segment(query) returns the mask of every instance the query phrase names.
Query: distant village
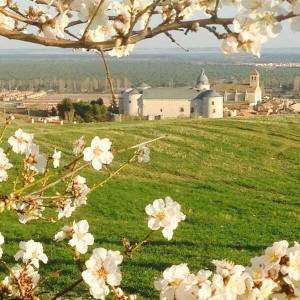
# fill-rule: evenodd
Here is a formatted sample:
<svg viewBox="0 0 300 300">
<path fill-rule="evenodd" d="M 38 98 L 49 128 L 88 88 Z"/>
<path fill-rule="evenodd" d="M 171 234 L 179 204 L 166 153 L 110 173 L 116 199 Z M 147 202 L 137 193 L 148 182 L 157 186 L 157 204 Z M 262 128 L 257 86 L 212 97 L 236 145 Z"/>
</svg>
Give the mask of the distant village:
<svg viewBox="0 0 300 300">
<path fill-rule="evenodd" d="M 249 75 L 249 84 L 227 83 L 210 84 L 209 79 L 204 70 L 199 74 L 194 87 L 175 87 L 153 88 L 144 81 L 134 87 L 121 91 L 118 96 L 118 111 L 111 120 L 120 121 L 123 119 L 145 119 L 149 120 L 171 118 L 202 118 L 247 117 L 262 115 L 287 114 L 300 114 L 300 100 L 294 99 L 271 98 L 267 95 L 263 95 L 260 85 L 260 74 L 255 68 Z M 53 111 L 57 110 L 57 106 L 67 96 L 64 94 L 49 94 L 45 91 L 39 91 L 37 92 L 31 91 L 4 90 L 0 92 L 0 108 L 5 112 L 12 112 L 31 115 L 32 116 L 43 116 L 43 122 L 51 110 L 52 112 L 52 117 L 47 119 L 50 122 L 59 122 L 59 118 L 53 115 Z M 94 99 L 89 99 L 89 94 L 78 94 L 72 98 L 74 102 L 96 100 Z M 99 94 L 97 97 L 102 99 L 103 105 L 110 107 L 111 103 L 109 99 L 109 94 Z"/>
</svg>

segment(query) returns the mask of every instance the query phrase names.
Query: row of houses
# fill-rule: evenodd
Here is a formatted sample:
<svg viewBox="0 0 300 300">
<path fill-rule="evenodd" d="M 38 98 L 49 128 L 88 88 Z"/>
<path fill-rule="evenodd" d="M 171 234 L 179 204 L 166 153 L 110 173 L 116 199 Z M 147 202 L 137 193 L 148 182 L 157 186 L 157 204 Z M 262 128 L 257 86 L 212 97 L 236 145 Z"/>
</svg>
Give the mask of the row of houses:
<svg viewBox="0 0 300 300">
<path fill-rule="evenodd" d="M 35 92 L 33 91 L 22 91 L 15 90 L 11 91 L 0 91 L 0 100 L 5 102 L 16 101 L 24 100 L 29 99 L 36 99 L 46 95 L 46 92 L 44 91 Z"/>
<path fill-rule="evenodd" d="M 300 114 L 300 100 L 276 99 L 270 100 L 265 100 L 261 103 L 255 107 L 247 105 L 243 103 L 226 103 L 224 107 L 224 116 L 231 117 L 239 116 L 246 117 L 254 116 L 259 115 L 263 115 L 286 114 Z"/>
</svg>

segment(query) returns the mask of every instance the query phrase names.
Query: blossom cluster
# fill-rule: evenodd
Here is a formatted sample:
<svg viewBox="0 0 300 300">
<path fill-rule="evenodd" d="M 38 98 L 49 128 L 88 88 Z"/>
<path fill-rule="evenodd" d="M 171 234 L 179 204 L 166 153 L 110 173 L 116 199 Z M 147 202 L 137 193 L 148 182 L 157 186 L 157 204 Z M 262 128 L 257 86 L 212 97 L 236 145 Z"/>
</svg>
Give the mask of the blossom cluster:
<svg viewBox="0 0 300 300">
<path fill-rule="evenodd" d="M 7 170 L 12 168 L 13 166 L 9 161 L 6 154 L 2 148 L 0 146 L 0 182 L 5 181 L 9 178 L 8 177 Z"/>
<path fill-rule="evenodd" d="M 90 191 L 85 178 L 79 175 L 74 176 L 70 176 L 70 180 L 66 184 L 66 188 L 64 193 L 58 193 L 54 196 L 50 196 L 44 197 L 33 192 L 28 195 L 21 196 L 22 192 L 31 186 L 40 183 L 44 184 L 43 190 L 48 188 L 47 184 L 47 179 L 62 173 L 62 171 L 73 166 L 73 174 L 77 171 L 76 166 L 81 169 L 90 165 L 97 171 L 101 170 L 103 166 L 112 163 L 114 156 L 110 150 L 112 142 L 107 138 L 101 139 L 97 136 L 92 139 L 90 147 L 84 147 L 85 143 L 84 136 L 74 142 L 74 147 L 73 151 L 75 158 L 67 167 L 63 166 L 59 170 L 49 174 L 49 162 L 53 161 L 53 168 L 56 169 L 60 167 L 60 161 L 63 153 L 55 148 L 53 154 L 47 157 L 41 153 L 38 145 L 34 143 L 34 135 L 26 132 L 21 129 L 15 131 L 14 135 L 8 138 L 9 147 L 5 152 L 3 148 L 0 148 L 0 182 L 8 180 L 8 170 L 14 166 L 9 162 L 7 154 L 11 151 L 23 156 L 23 168 L 18 169 L 22 179 L 18 177 L 15 181 L 14 189 L 8 196 L 3 196 L 0 200 L 0 211 L 13 209 L 18 213 L 20 223 L 25 223 L 31 220 L 43 218 L 43 212 L 46 206 L 56 208 L 58 215 L 58 219 L 70 217 L 75 210 L 79 207 L 87 204 L 87 197 Z M 21 182 L 23 187 L 18 188 Z M 59 179 L 56 183 L 60 183 Z M 49 187 L 53 186 L 50 183 Z M 11 121 L 12 117 L 8 120 Z"/>
<path fill-rule="evenodd" d="M 3 299 L 7 298 L 12 297 L 19 299 L 39 299 L 34 295 L 38 289 L 38 285 L 40 278 L 38 271 L 40 265 L 40 261 L 46 264 L 48 262 L 48 258 L 44 252 L 42 244 L 32 240 L 25 242 L 20 242 L 20 250 L 16 253 L 15 258 L 16 261 L 22 260 L 21 264 L 17 264 L 11 268 L 9 268 L 10 274 L 4 278 L 4 279 L 0 284 L 0 295 Z M 0 233 L 0 237 L 2 236 Z"/>
<path fill-rule="evenodd" d="M 11 150 L 22 157 L 23 162 L 17 169 L 18 174 L 15 179 L 13 189 L 6 195 L 0 196 L 0 212 L 7 210 L 14 210 L 18 215 L 20 222 L 24 224 L 31 220 L 40 219 L 45 219 L 43 213 L 46 208 L 54 208 L 58 215 L 58 220 L 65 218 L 69 218 L 78 207 L 87 204 L 88 194 L 96 188 L 102 187 L 103 182 L 95 185 L 90 189 L 85 178 L 77 173 L 82 169 L 91 167 L 97 171 L 101 171 L 103 167 L 112 163 L 114 156 L 111 150 L 112 142 L 107 138 L 102 139 L 95 135 L 91 142 L 87 147 L 83 136 L 75 140 L 73 150 L 74 160 L 61 167 L 62 152 L 54 148 L 53 154 L 46 156 L 40 153 L 40 149 L 38 145 L 34 143 L 34 134 L 25 132 L 20 127 L 14 134 L 8 138 L 9 147 L 5 150 L 0 147 L 0 182 L 8 180 L 8 170 L 14 167 L 7 158 Z M 123 152 L 132 149 L 136 149 L 133 155 L 132 159 L 121 165 L 120 169 L 108 175 L 104 182 L 119 174 L 119 172 L 125 165 L 137 160 L 139 162 L 149 162 L 150 158 L 150 149 L 143 144 L 139 144 L 119 151 Z M 63 192 L 56 192 L 55 195 L 44 195 L 43 193 L 58 184 L 63 184 L 65 187 Z M 1 137 L 3 137 L 7 127 L 14 118 L 12 115 L 8 115 Z M 53 222 L 54 218 L 52 217 L 45 220 Z M 56 181 L 48 182 L 55 177 Z M 51 166 L 51 161 L 54 170 L 50 170 Z"/>
<path fill-rule="evenodd" d="M 90 294 L 96 299 L 105 299 L 110 292 L 110 287 L 113 287 L 113 290 L 118 299 L 124 299 L 133 300 L 136 298 L 132 295 L 127 298 L 119 286 L 121 283 L 122 278 L 120 264 L 122 263 L 123 257 L 119 251 L 107 250 L 103 248 L 96 248 L 89 259 L 85 262 L 86 268 L 82 273 L 82 278 L 89 287 Z M 68 244 L 75 250 L 75 258 L 78 258 L 81 254 L 85 254 L 87 251 L 89 246 L 93 245 L 94 241 L 94 237 L 88 232 L 89 228 L 89 224 L 86 220 L 82 220 L 77 223 L 74 221 L 72 226 L 64 226 L 61 231 L 56 234 L 54 238 L 55 241 L 62 241 L 67 238 L 69 240 Z"/>
<path fill-rule="evenodd" d="M 233 34 L 228 34 L 227 38 L 224 41 L 222 47 L 225 54 L 232 54 L 241 50 L 245 52 L 252 52 L 254 55 L 259 56 L 261 51 L 261 45 L 266 42 L 267 42 L 268 38 L 276 38 L 283 28 L 279 19 L 286 17 L 289 13 L 296 15 L 295 17 L 291 19 L 291 27 L 293 31 L 300 31 L 300 17 L 298 16 L 300 13 L 300 1 L 291 1 L 291 5 L 287 6 L 282 0 L 267 0 L 263 1 L 259 0 L 243 0 L 241 1 L 236 1 L 237 7 L 244 10 L 236 15 L 233 22 Z"/>
<path fill-rule="evenodd" d="M 169 300 L 174 299 L 183 300 L 187 299 L 196 300 L 204 300 L 208 299 L 215 300 L 223 299 L 238 300 L 264 300 L 273 299 L 279 300 L 284 299 L 295 300 L 300 298 L 300 246 L 296 241 L 293 247 L 290 247 L 287 241 L 276 242 L 266 249 L 264 255 L 251 259 L 251 267 L 245 267 L 241 265 L 236 265 L 232 262 L 224 260 L 221 261 L 217 260 L 212 261 L 216 268 L 215 274 L 208 270 L 200 270 L 196 275 L 190 272 L 187 264 L 174 265 L 164 271 L 161 278 L 155 281 L 155 287 L 160 293 L 160 299 Z"/>
<path fill-rule="evenodd" d="M 0 6 L 3 10 L 0 14 L 0 26 L 7 30 L 16 30 L 26 33 L 28 25 L 37 27 L 36 34 L 41 35 L 49 39 L 61 39 L 74 38 L 85 42 L 98 43 L 110 49 L 109 54 L 118 57 L 126 56 L 133 50 L 135 43 L 145 38 L 148 30 L 158 29 L 152 36 L 170 30 L 167 25 L 181 23 L 190 31 L 196 31 L 200 27 L 206 28 L 207 23 L 202 24 L 203 17 L 218 17 L 217 13 L 225 6 L 234 6 L 238 11 L 234 18 L 234 23 L 224 23 L 225 34 L 216 36 L 225 40 L 222 49 L 227 54 L 231 54 L 240 50 L 259 55 L 261 46 L 270 37 L 276 37 L 282 29 L 281 22 L 286 19 L 291 19 L 291 30 L 300 31 L 300 4 L 299 0 L 212 0 L 171 0 L 167 1 L 147 0 L 74 0 L 67 1 L 55 0 L 45 0 L 35 1 L 22 12 L 18 11 L 23 17 L 13 14 L 17 10 L 18 1 L 0 0 Z M 70 31 L 74 26 L 83 24 L 75 29 Z M 184 22 L 188 20 L 192 21 L 190 25 Z M 224 25 L 221 21 L 215 25 Z M 201 14 L 202 18 L 196 19 Z M 158 16 L 152 19 L 153 15 Z"/>
</svg>

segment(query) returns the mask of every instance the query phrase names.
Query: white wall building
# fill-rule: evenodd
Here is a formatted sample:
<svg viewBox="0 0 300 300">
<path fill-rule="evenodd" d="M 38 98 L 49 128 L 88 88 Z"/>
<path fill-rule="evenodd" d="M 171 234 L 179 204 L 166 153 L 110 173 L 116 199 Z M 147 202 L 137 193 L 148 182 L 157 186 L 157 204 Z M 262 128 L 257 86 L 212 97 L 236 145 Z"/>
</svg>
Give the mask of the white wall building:
<svg viewBox="0 0 300 300">
<path fill-rule="evenodd" d="M 167 88 L 152 88 L 145 83 L 141 83 L 135 88 L 131 88 L 125 91 L 119 98 L 119 112 L 124 115 L 133 117 L 162 116 L 166 118 L 191 117 L 223 118 L 223 102 L 228 100 L 239 101 L 246 101 L 253 105 L 255 105 L 261 101 L 261 90 L 259 84 L 259 74 L 255 69 L 250 73 L 250 85 L 230 85 L 230 89 L 234 86 L 235 92 L 232 98 L 228 84 L 219 85 L 215 85 L 212 89 L 204 70 L 198 78 L 194 88 L 183 87 Z M 240 91 L 243 88 L 244 93 L 236 91 L 238 86 Z"/>
</svg>

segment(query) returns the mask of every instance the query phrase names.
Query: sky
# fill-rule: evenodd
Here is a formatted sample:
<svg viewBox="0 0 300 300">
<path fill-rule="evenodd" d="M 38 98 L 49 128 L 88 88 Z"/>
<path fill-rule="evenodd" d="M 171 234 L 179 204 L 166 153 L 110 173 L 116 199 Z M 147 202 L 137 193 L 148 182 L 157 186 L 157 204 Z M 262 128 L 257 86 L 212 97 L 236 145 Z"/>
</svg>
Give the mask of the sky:
<svg viewBox="0 0 300 300">
<path fill-rule="evenodd" d="M 188 48 L 203 47 L 221 47 L 221 41 L 217 40 L 214 35 L 213 35 L 204 29 L 200 29 L 197 33 L 191 33 L 187 35 L 187 36 L 180 32 L 171 33 L 176 39 L 179 42 L 184 46 Z M 290 25 L 288 20 L 283 23 L 283 30 L 277 38 L 273 39 L 270 38 L 268 42 L 262 46 L 264 48 L 281 48 L 300 47 L 300 32 L 294 34 L 290 29 Z M 135 46 L 141 48 L 169 48 L 178 47 L 168 39 L 165 35 L 162 34 L 152 39 L 142 41 Z M 35 48 L 39 48 L 43 49 L 45 47 L 37 45 L 24 42 L 12 41 L 2 37 L 0 37 L 0 49 L 8 49 Z M 222 10 L 222 16 L 226 17 L 233 16 L 236 12 L 231 8 L 226 8 Z M 24 6 L 24 4 L 20 7 Z"/>
</svg>

